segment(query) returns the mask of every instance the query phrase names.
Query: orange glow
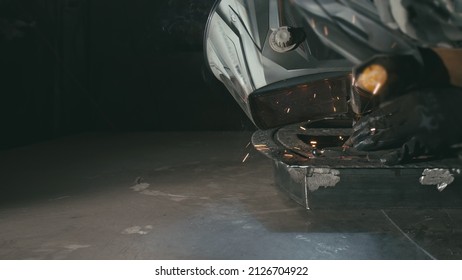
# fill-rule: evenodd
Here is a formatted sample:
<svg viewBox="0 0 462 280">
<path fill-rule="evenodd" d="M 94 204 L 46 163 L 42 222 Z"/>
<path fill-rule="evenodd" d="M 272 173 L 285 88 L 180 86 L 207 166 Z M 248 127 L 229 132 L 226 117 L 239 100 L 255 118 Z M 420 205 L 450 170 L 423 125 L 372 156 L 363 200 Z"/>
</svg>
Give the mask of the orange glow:
<svg viewBox="0 0 462 280">
<path fill-rule="evenodd" d="M 388 76 L 386 69 L 382 66 L 377 64 L 372 64 L 364 69 L 360 74 L 356 82 L 356 86 L 357 86 L 366 91 L 373 94 L 377 94 L 382 86 L 387 82 Z"/>
</svg>

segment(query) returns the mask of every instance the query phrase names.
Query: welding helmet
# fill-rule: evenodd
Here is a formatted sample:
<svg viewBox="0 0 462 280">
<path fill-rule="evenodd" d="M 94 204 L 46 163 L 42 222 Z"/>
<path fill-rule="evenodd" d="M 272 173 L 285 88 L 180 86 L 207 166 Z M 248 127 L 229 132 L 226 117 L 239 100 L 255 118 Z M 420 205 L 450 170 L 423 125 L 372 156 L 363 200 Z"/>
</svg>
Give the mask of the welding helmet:
<svg viewBox="0 0 462 280">
<path fill-rule="evenodd" d="M 454 47 L 458 48 L 462 47 L 462 0 L 410 0 L 388 1 L 379 1 L 375 0 L 376 5 L 381 18 L 385 25 L 392 29 L 398 30 L 422 46 L 427 47 Z"/>
<path fill-rule="evenodd" d="M 351 75 L 353 66 L 377 54 L 392 53 L 418 56 L 415 45 L 398 31 L 383 25 L 376 6 L 369 0 L 344 1 L 338 0 L 292 0 L 288 1 L 274 0 L 218 0 L 210 12 L 204 35 L 204 50 L 206 64 L 217 79 L 222 82 L 248 116 L 259 129 L 266 129 L 301 122 L 346 114 L 349 110 L 349 100 L 352 81 Z"/>
</svg>

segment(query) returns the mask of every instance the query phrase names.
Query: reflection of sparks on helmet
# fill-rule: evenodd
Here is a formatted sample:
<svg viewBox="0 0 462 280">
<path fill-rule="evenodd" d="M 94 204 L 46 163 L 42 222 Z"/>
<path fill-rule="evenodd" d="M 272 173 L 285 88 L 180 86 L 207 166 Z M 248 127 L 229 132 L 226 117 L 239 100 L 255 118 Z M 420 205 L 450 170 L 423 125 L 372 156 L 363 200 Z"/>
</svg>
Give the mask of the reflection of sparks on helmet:
<svg viewBox="0 0 462 280">
<path fill-rule="evenodd" d="M 242 161 L 243 163 L 249 158 L 250 154 L 251 153 L 247 153 L 245 157 L 244 157 Z"/>
<path fill-rule="evenodd" d="M 329 35 L 329 31 L 327 26 L 324 26 L 324 35 L 327 36 Z"/>
<path fill-rule="evenodd" d="M 356 22 L 356 17 L 355 13 L 352 17 L 352 23 L 355 24 Z"/>
<path fill-rule="evenodd" d="M 291 109 L 292 108 L 286 108 L 285 111 L 288 115 L 289 114 Z"/>
<path fill-rule="evenodd" d="M 285 158 L 293 158 L 294 156 L 294 155 L 286 153 L 283 155 Z"/>
<path fill-rule="evenodd" d="M 305 127 L 301 126 L 300 125 L 300 129 L 306 131 L 307 129 Z"/>
<path fill-rule="evenodd" d="M 316 28 L 316 24 L 314 19 L 311 19 L 310 22 L 311 26 L 313 29 Z"/>
<path fill-rule="evenodd" d="M 377 93 L 379 90 L 381 86 L 381 83 L 377 83 L 377 84 L 374 89 L 373 91 L 373 95 L 377 94 Z"/>
<path fill-rule="evenodd" d="M 317 144 L 318 144 L 317 141 L 311 140 L 313 141 L 310 141 L 311 146 L 314 148 L 316 148 Z"/>
</svg>

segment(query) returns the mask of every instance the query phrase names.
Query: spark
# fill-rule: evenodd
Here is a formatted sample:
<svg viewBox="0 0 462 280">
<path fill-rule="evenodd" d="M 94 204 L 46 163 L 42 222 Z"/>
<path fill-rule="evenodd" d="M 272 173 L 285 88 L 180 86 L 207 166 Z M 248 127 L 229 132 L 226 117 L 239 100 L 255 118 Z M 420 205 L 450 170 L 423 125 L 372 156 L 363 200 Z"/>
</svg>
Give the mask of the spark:
<svg viewBox="0 0 462 280">
<path fill-rule="evenodd" d="M 318 94 L 314 93 L 314 99 L 316 99 L 317 95 Z"/>
<path fill-rule="evenodd" d="M 327 36 L 329 35 L 329 31 L 327 26 L 324 26 L 324 35 Z"/>
<path fill-rule="evenodd" d="M 376 95 L 379 90 L 381 86 L 381 83 L 377 83 L 377 84 L 373 91 L 373 95 Z"/>
<path fill-rule="evenodd" d="M 352 18 L 352 23 L 355 24 L 356 22 L 356 15 L 353 15 Z"/>
<path fill-rule="evenodd" d="M 314 148 L 316 148 L 317 144 L 318 144 L 317 141 L 311 140 L 313 141 L 310 141 L 311 146 Z"/>
<path fill-rule="evenodd" d="M 248 148 L 251 144 L 251 142 L 249 142 L 246 146 L 245 148 Z"/>
<path fill-rule="evenodd" d="M 288 115 L 289 114 L 291 110 L 291 108 L 286 108 L 285 111 Z"/>
<path fill-rule="evenodd" d="M 397 42 L 393 42 L 391 46 L 389 47 L 393 49 L 397 46 Z"/>
<path fill-rule="evenodd" d="M 300 129 L 306 131 L 307 129 L 305 127 L 301 126 L 300 125 Z"/>
<path fill-rule="evenodd" d="M 339 136 L 339 139 L 343 141 L 345 139 L 341 136 Z"/>
<path fill-rule="evenodd" d="M 335 112 L 337 112 L 337 109 L 334 105 L 333 110 Z"/>
<path fill-rule="evenodd" d="M 266 146 L 268 145 L 262 144 L 260 145 L 255 145 L 256 150 L 261 151 L 266 151 L 270 149 Z"/>
<path fill-rule="evenodd" d="M 287 158 L 293 158 L 294 156 L 294 155 L 286 153 L 283 155 L 283 156 Z"/>
<path fill-rule="evenodd" d="M 242 161 L 243 164 L 249 157 L 250 155 L 250 153 L 247 153 L 243 160 Z"/>
</svg>

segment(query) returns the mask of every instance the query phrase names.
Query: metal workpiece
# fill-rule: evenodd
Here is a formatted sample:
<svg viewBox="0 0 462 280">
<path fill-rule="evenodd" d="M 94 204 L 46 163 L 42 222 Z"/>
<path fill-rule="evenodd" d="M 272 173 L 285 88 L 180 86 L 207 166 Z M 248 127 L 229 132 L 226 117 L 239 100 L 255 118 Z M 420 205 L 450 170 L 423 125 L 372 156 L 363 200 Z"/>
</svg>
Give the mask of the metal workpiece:
<svg viewBox="0 0 462 280">
<path fill-rule="evenodd" d="M 257 130 L 252 137 L 252 142 L 256 150 L 262 153 L 272 160 L 276 184 L 298 203 L 307 209 L 326 208 L 369 208 L 444 207 L 462 207 L 462 181 L 461 177 L 462 161 L 457 158 L 449 158 L 434 160 L 428 160 L 398 165 L 386 165 L 380 160 L 381 156 L 391 151 L 362 152 L 351 148 L 342 147 L 340 143 L 346 140 L 351 132 L 351 128 L 322 128 L 312 124 L 316 128 L 310 128 L 310 124 L 304 123 L 271 130 Z"/>
</svg>

